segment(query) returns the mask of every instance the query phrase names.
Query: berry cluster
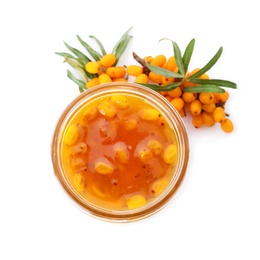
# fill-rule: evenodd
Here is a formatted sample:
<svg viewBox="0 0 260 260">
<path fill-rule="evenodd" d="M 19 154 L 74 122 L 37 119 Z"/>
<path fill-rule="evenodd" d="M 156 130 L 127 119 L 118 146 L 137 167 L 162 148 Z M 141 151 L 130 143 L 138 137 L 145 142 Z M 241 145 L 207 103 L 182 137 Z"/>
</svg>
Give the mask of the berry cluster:
<svg viewBox="0 0 260 260">
<path fill-rule="evenodd" d="M 222 130 L 227 133 L 231 133 L 234 128 L 233 124 L 229 116 L 225 111 L 225 104 L 229 97 L 229 92 L 222 87 L 236 88 L 236 83 L 227 80 L 215 79 L 210 79 L 206 72 L 215 65 L 222 53 L 223 49 L 222 46 L 209 62 L 203 67 L 190 72 L 188 69 L 195 43 L 195 39 L 192 39 L 188 44 L 183 54 L 183 56 L 176 42 L 171 41 L 174 50 L 174 54 L 168 58 L 165 55 L 161 54 L 154 57 L 148 56 L 141 58 L 133 52 L 133 57 L 140 64 L 134 65 L 117 66 L 117 64 L 121 56 L 124 52 L 131 38 L 127 31 L 116 44 L 111 52 L 107 53 L 99 40 L 95 37 L 90 35 L 100 47 L 101 53 L 95 50 L 78 36 L 78 39 L 91 56 L 90 58 L 80 51 L 72 47 L 65 43 L 66 47 L 74 54 L 74 56 L 68 53 L 55 53 L 64 57 L 66 62 L 79 72 L 81 79 L 76 78 L 68 69 L 68 77 L 76 83 L 79 87 L 80 93 L 89 88 L 105 83 L 119 81 L 132 81 L 152 89 L 162 94 L 178 111 L 182 117 L 191 115 L 194 127 L 199 128 L 203 126 L 211 127 L 217 123 L 220 124 Z"/>
</svg>

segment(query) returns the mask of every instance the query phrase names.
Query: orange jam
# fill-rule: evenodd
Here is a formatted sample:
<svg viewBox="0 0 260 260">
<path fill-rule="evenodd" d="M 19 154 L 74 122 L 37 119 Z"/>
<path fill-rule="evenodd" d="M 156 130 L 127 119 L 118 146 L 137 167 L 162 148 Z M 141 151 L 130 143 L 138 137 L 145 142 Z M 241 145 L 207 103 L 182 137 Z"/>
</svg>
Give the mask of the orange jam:
<svg viewBox="0 0 260 260">
<path fill-rule="evenodd" d="M 171 128 L 162 113 L 143 98 L 124 93 L 126 94 L 107 94 L 81 105 L 73 114 L 64 129 L 61 142 L 61 161 L 68 180 L 76 192 L 91 203 L 107 209 L 126 210 L 140 207 L 151 201 L 164 191 L 173 175 L 178 158 L 178 149 L 175 132 Z"/>
</svg>

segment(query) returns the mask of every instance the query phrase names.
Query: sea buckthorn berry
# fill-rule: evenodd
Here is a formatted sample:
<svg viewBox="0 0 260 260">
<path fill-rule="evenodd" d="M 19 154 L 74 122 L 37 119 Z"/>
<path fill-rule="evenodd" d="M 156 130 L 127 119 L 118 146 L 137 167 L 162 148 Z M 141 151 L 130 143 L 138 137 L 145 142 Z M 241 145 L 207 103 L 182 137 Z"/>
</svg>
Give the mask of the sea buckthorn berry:
<svg viewBox="0 0 260 260">
<path fill-rule="evenodd" d="M 147 75 L 143 73 L 139 75 L 138 75 L 135 80 L 135 83 L 144 83 L 144 84 L 148 83 L 149 79 Z"/>
<path fill-rule="evenodd" d="M 104 73 L 100 75 L 99 74 L 98 80 L 99 78 L 99 84 L 104 84 L 105 83 L 112 82 L 112 80 L 110 76 L 108 74 Z"/>
<path fill-rule="evenodd" d="M 182 99 L 186 102 L 191 102 L 195 100 L 196 100 L 197 96 L 197 93 L 189 92 L 184 92 L 182 95 Z"/>
<path fill-rule="evenodd" d="M 198 78 L 201 79 L 209 79 L 209 76 L 207 74 L 203 74 Z"/>
<path fill-rule="evenodd" d="M 157 110 L 153 108 L 148 108 L 141 111 L 141 118 L 144 120 L 152 121 L 153 120 L 157 120 L 160 116 L 160 112 Z"/>
<path fill-rule="evenodd" d="M 112 103 L 118 108 L 124 109 L 128 108 L 130 104 L 128 99 L 124 96 L 120 95 L 113 95 L 110 99 L 111 103 Z"/>
<path fill-rule="evenodd" d="M 109 118 L 113 118 L 116 114 L 116 112 L 117 112 L 115 107 L 108 101 L 104 100 L 105 101 L 100 102 L 97 106 L 98 111 L 103 115 Z"/>
<path fill-rule="evenodd" d="M 101 66 L 99 62 L 95 62 L 91 61 L 89 62 L 87 62 L 85 66 L 86 71 L 92 74 L 97 74 L 99 71 L 99 69 Z"/>
<path fill-rule="evenodd" d="M 161 67 L 165 64 L 166 60 L 166 57 L 165 56 L 161 54 L 162 55 L 158 55 L 155 57 L 150 61 L 150 64 L 156 66 Z"/>
<path fill-rule="evenodd" d="M 162 83 L 162 75 L 158 74 L 155 73 L 151 71 L 150 73 L 149 71 L 149 76 L 148 74 L 149 79 L 155 83 L 160 84 Z"/>
<path fill-rule="evenodd" d="M 213 116 L 215 121 L 220 123 L 224 121 L 225 117 L 226 117 L 224 108 L 222 107 L 216 107 L 216 108 L 213 113 Z"/>
<path fill-rule="evenodd" d="M 214 94 L 210 92 L 204 92 L 199 94 L 199 99 L 202 104 L 208 104 L 214 102 Z"/>
<path fill-rule="evenodd" d="M 124 77 L 126 73 L 126 71 L 124 67 L 120 66 L 116 67 L 109 67 L 106 69 L 106 73 L 112 78 L 124 78 Z"/>
<path fill-rule="evenodd" d="M 85 142 L 81 142 L 77 144 L 75 144 L 75 145 L 71 147 L 71 155 L 74 156 L 78 156 L 83 154 L 87 152 L 87 146 Z"/>
<path fill-rule="evenodd" d="M 69 145 L 73 145 L 78 141 L 79 135 L 79 130 L 77 126 L 75 125 L 70 125 L 67 130 L 65 134 L 64 140 L 65 144 Z"/>
<path fill-rule="evenodd" d="M 113 77 L 112 82 L 127 82 L 127 79 L 123 78 L 114 78 Z"/>
<path fill-rule="evenodd" d="M 176 87 L 176 88 L 168 92 L 167 92 L 169 96 L 171 96 L 173 98 L 181 97 L 182 93 L 182 89 L 180 87 Z"/>
<path fill-rule="evenodd" d="M 153 158 L 153 154 L 151 150 L 147 148 L 142 148 L 138 153 L 138 157 L 139 157 L 141 161 L 145 162 Z"/>
<path fill-rule="evenodd" d="M 128 198 L 127 197 L 126 204 L 129 209 L 132 209 L 140 207 L 146 204 L 146 198 L 142 195 L 137 195 L 137 194 L 132 196 Z"/>
<path fill-rule="evenodd" d="M 121 163 L 125 164 L 126 163 L 128 162 L 129 156 L 129 150 L 128 152 L 127 147 L 125 143 L 119 142 L 114 145 L 115 153 L 115 159 Z"/>
<path fill-rule="evenodd" d="M 127 130 L 134 130 L 137 126 L 137 120 L 135 119 L 126 119 L 124 123 L 124 129 Z"/>
<path fill-rule="evenodd" d="M 81 158 L 71 158 L 71 166 L 74 168 L 80 168 L 86 166 L 87 164 L 85 160 Z"/>
<path fill-rule="evenodd" d="M 73 185 L 77 191 L 81 193 L 82 192 L 84 191 L 85 187 L 84 183 L 84 179 L 82 175 L 78 173 L 76 174 L 74 174 L 72 180 Z"/>
<path fill-rule="evenodd" d="M 166 69 L 172 71 L 174 71 L 177 66 L 175 57 L 174 56 L 170 56 L 167 61 L 166 65 Z"/>
<path fill-rule="evenodd" d="M 194 115 L 192 121 L 193 126 L 196 128 L 200 128 L 202 127 L 204 123 L 203 121 L 202 114 L 197 114 L 199 115 Z"/>
<path fill-rule="evenodd" d="M 127 67 L 127 71 L 128 75 L 137 77 L 139 75 L 143 73 L 143 68 L 141 66 L 135 65 L 130 65 Z"/>
<path fill-rule="evenodd" d="M 114 166 L 108 159 L 104 158 L 100 158 L 95 164 L 95 171 L 100 174 L 109 174 L 113 173 L 115 167 Z"/>
<path fill-rule="evenodd" d="M 155 181 L 151 184 L 151 193 L 155 195 L 156 196 L 157 196 L 164 191 L 168 184 L 168 180 L 166 178 L 163 178 L 159 179 Z"/>
<path fill-rule="evenodd" d="M 163 149 L 163 148 L 162 144 L 158 141 L 154 139 L 149 139 L 148 144 L 147 143 L 148 148 L 152 151 L 153 154 L 158 155 L 162 153 Z"/>
<path fill-rule="evenodd" d="M 88 122 L 96 118 L 98 111 L 96 107 L 94 106 L 90 106 L 86 108 L 83 113 L 83 120 L 86 122 Z"/>
<path fill-rule="evenodd" d="M 226 91 L 223 93 L 214 93 L 215 99 L 215 103 L 225 103 L 229 98 L 229 93 L 230 92 Z"/>
<path fill-rule="evenodd" d="M 162 76 L 162 86 L 168 85 L 169 84 L 173 82 L 174 82 L 174 78 L 170 78 L 168 77 Z"/>
<path fill-rule="evenodd" d="M 228 118 L 225 118 L 221 123 L 221 128 L 225 133 L 229 133 L 233 132 L 234 128 L 232 121 Z"/>
<path fill-rule="evenodd" d="M 144 61 L 149 62 L 154 58 L 151 56 L 145 56 L 143 59 Z"/>
<path fill-rule="evenodd" d="M 186 113 L 183 107 L 180 111 L 178 111 L 181 117 L 184 118 L 186 115 Z"/>
<path fill-rule="evenodd" d="M 202 115 L 203 122 L 206 126 L 211 127 L 215 124 L 215 119 L 214 121 L 213 113 L 209 113 L 204 111 L 203 110 Z"/>
<path fill-rule="evenodd" d="M 207 112 L 212 113 L 215 109 L 216 107 L 215 103 L 212 103 L 208 104 L 202 104 L 202 110 Z"/>
<path fill-rule="evenodd" d="M 177 150 L 177 146 L 175 144 L 171 144 L 167 146 L 164 152 L 163 157 L 165 163 L 169 164 L 173 164 L 177 159 L 178 154 Z"/>
<path fill-rule="evenodd" d="M 107 54 L 103 56 L 100 60 L 100 64 L 103 66 L 107 68 L 113 66 L 115 64 L 116 60 L 116 56 L 113 54 Z"/>
<path fill-rule="evenodd" d="M 176 97 L 178 98 L 174 98 L 171 100 L 171 104 L 175 107 L 177 111 L 181 111 L 179 110 L 183 109 L 184 105 L 184 102 L 182 98 L 180 97 Z"/>
<path fill-rule="evenodd" d="M 100 78 L 96 77 L 90 80 L 86 83 L 86 88 L 91 88 L 96 86 L 100 84 L 99 79 Z"/>
<path fill-rule="evenodd" d="M 196 100 L 190 103 L 190 111 L 193 115 L 197 115 L 201 113 L 202 107 L 202 105 L 200 101 L 198 100 Z"/>
</svg>

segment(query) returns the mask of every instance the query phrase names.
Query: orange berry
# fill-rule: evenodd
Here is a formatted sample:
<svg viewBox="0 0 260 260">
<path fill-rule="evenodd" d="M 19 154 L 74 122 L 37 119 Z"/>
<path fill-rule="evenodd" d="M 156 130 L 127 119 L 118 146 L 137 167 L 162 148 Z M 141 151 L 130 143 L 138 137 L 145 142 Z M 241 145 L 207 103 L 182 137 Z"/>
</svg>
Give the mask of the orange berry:
<svg viewBox="0 0 260 260">
<path fill-rule="evenodd" d="M 111 66 L 113 67 L 109 67 L 106 69 L 106 73 L 112 78 L 122 78 L 124 77 L 126 72 L 125 68 L 121 66 L 117 67 L 115 67 Z"/>
<path fill-rule="evenodd" d="M 182 89 L 180 87 L 176 87 L 176 88 L 172 90 L 167 92 L 169 96 L 173 97 L 171 98 L 181 97 L 182 93 Z"/>
<path fill-rule="evenodd" d="M 112 80 L 110 76 L 108 74 L 104 73 L 100 75 L 99 75 L 98 79 L 99 77 L 99 83 L 101 84 L 109 82 L 112 82 Z"/>
<path fill-rule="evenodd" d="M 86 83 L 86 88 L 91 88 L 100 84 L 99 82 L 99 78 L 97 77 L 94 78 L 90 80 Z"/>
<path fill-rule="evenodd" d="M 190 111 L 193 115 L 197 115 L 201 113 L 202 107 L 202 105 L 200 101 L 198 100 L 196 100 L 190 103 Z"/>
<path fill-rule="evenodd" d="M 128 75 L 137 77 L 139 75 L 143 73 L 143 68 L 137 65 L 130 65 L 127 67 L 127 71 Z"/>
<path fill-rule="evenodd" d="M 181 108 L 182 110 L 184 106 L 184 102 L 182 98 L 180 97 L 176 97 L 178 98 L 175 98 L 171 100 L 171 104 L 175 107 L 177 111 L 181 111 Z"/>
<path fill-rule="evenodd" d="M 157 56 L 153 58 L 150 62 L 151 65 L 153 65 L 161 67 L 166 63 L 166 57 L 163 55 L 157 55 Z"/>
<path fill-rule="evenodd" d="M 174 71 L 177 66 L 175 57 L 174 56 L 170 56 L 166 64 L 166 68 L 167 70 Z"/>
<path fill-rule="evenodd" d="M 201 103 L 206 104 L 212 103 L 214 100 L 214 94 L 210 92 L 204 92 L 199 94 L 199 99 Z"/>
<path fill-rule="evenodd" d="M 202 110 L 204 110 L 204 111 L 212 113 L 215 109 L 216 107 L 215 103 L 211 103 L 209 104 L 202 104 Z"/>
<path fill-rule="evenodd" d="M 204 123 L 203 121 L 202 114 L 197 114 L 199 115 L 194 115 L 192 121 L 193 126 L 196 128 L 200 128 L 202 127 Z"/>
<path fill-rule="evenodd" d="M 201 79 L 209 79 L 209 76 L 207 74 L 203 74 L 198 78 Z"/>
<path fill-rule="evenodd" d="M 151 71 L 150 73 L 149 71 L 149 76 L 148 76 L 150 80 L 154 82 L 154 83 L 161 84 L 162 82 L 162 75 L 158 74 L 155 73 Z"/>
<path fill-rule="evenodd" d="M 112 81 L 115 82 L 126 82 L 128 81 L 124 78 L 113 78 Z"/>
<path fill-rule="evenodd" d="M 221 122 L 221 129 L 226 133 L 231 133 L 234 129 L 233 123 L 232 122 L 229 118 L 225 118 L 224 121 Z"/>
<path fill-rule="evenodd" d="M 144 84 L 148 83 L 149 79 L 147 75 L 142 73 L 143 74 L 138 75 L 135 80 L 135 83 L 144 83 Z"/>
<path fill-rule="evenodd" d="M 224 108 L 222 107 L 216 107 L 216 108 L 213 113 L 213 116 L 215 121 L 220 123 L 224 121 L 225 117 L 226 117 Z"/>
<path fill-rule="evenodd" d="M 213 113 L 209 113 L 204 111 L 200 114 L 202 114 L 202 118 L 205 125 L 209 127 L 212 127 L 215 123 L 214 116 L 213 118 Z"/>
<path fill-rule="evenodd" d="M 107 68 L 113 66 L 115 64 L 116 60 L 116 56 L 113 54 L 107 54 L 103 56 L 100 60 L 100 64 L 103 66 Z"/>
<path fill-rule="evenodd" d="M 95 62 L 92 61 L 88 62 L 87 62 L 85 66 L 85 70 L 90 73 L 93 74 L 97 74 L 99 71 L 99 69 L 101 66 L 99 62 Z"/>
<path fill-rule="evenodd" d="M 163 76 L 162 77 L 162 86 L 168 85 L 169 84 L 173 82 L 174 82 L 174 78 L 170 78 Z"/>
<path fill-rule="evenodd" d="M 214 93 L 215 99 L 215 103 L 225 103 L 229 98 L 229 92 L 225 91 L 224 93 Z"/>
<path fill-rule="evenodd" d="M 183 100 L 186 102 L 191 102 L 195 100 L 196 100 L 197 96 L 197 93 L 189 92 L 184 92 L 182 95 Z"/>
</svg>

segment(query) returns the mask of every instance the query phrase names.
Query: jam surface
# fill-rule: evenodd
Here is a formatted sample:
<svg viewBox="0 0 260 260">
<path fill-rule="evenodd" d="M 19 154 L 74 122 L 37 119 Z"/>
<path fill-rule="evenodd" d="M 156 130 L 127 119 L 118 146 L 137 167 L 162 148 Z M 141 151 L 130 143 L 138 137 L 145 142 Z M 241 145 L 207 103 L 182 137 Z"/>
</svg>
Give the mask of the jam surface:
<svg viewBox="0 0 260 260">
<path fill-rule="evenodd" d="M 141 98 L 127 94 L 122 95 L 109 95 L 99 98 L 81 106 L 73 115 L 66 126 L 61 141 L 61 157 L 64 170 L 70 183 L 77 192 L 92 203 L 104 208 L 122 210 L 136 208 L 144 205 L 158 196 L 167 186 L 173 174 L 178 156 L 178 151 L 175 134 L 164 117 L 159 110 Z"/>
</svg>

